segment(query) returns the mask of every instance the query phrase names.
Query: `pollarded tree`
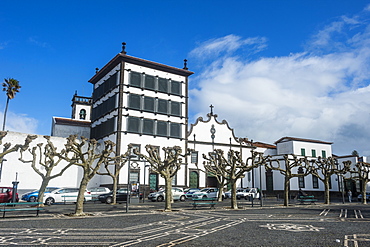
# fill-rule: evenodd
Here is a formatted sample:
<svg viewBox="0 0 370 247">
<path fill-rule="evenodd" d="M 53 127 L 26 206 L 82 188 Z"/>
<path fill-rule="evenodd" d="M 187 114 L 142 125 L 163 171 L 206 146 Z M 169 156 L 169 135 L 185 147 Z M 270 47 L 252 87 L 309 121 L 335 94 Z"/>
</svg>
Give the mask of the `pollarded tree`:
<svg viewBox="0 0 370 247">
<path fill-rule="evenodd" d="M 243 162 L 240 152 L 229 149 L 227 157 L 224 156 L 223 150 L 217 149 L 212 152 L 208 153 L 208 157 L 203 154 L 203 158 L 206 160 L 203 164 L 206 171 L 219 177 L 223 178 L 229 182 L 231 186 L 231 209 L 238 209 L 236 197 L 236 186 L 237 180 L 244 177 L 245 173 L 260 165 L 264 165 L 269 157 L 264 157 L 262 153 L 251 151 L 252 156 L 248 158 L 246 162 Z M 222 196 L 222 187 L 219 191 L 219 197 Z"/>
<path fill-rule="evenodd" d="M 101 165 L 107 161 L 112 154 L 115 154 L 113 149 L 115 145 L 112 141 L 105 141 L 103 146 L 94 139 L 88 140 L 87 138 L 81 137 L 79 141 L 76 135 L 72 135 L 67 138 L 67 143 L 65 144 L 65 148 L 66 152 L 59 156 L 64 159 L 70 164 L 80 166 L 83 170 L 83 176 L 80 183 L 79 192 L 77 197 L 77 201 L 74 216 L 78 216 L 85 215 L 83 211 L 84 195 L 89 181 L 95 176 Z M 69 153 L 72 153 L 72 157 L 70 157 Z"/>
<path fill-rule="evenodd" d="M 310 173 L 310 166 L 309 161 L 305 158 L 299 158 L 298 159 L 296 155 L 290 155 L 293 157 L 291 158 L 290 159 L 288 154 L 284 155 L 283 154 L 283 159 L 273 159 L 265 166 L 269 169 L 276 170 L 280 172 L 284 177 L 284 206 L 288 206 L 289 204 L 290 181 L 293 177 L 303 177 Z M 298 170 L 298 168 L 302 168 L 303 173 L 294 173 L 294 170 Z"/>
<path fill-rule="evenodd" d="M 367 204 L 366 195 L 366 189 L 367 185 L 370 181 L 370 163 L 362 162 L 358 162 L 355 164 L 355 168 L 352 169 L 354 170 L 350 170 L 351 175 L 351 179 L 352 178 L 361 182 L 361 186 L 362 202 L 363 204 Z"/>
<path fill-rule="evenodd" d="M 111 177 L 113 181 L 113 187 L 112 191 L 113 195 L 113 204 L 116 204 L 116 195 L 118 187 L 118 178 L 121 170 L 127 162 L 129 160 L 129 156 L 132 152 L 132 145 L 130 144 L 125 154 L 118 156 L 108 157 L 108 158 L 104 163 L 105 172 L 99 172 L 98 170 L 97 174 L 102 175 L 107 175 Z M 115 167 L 113 173 L 110 168 L 111 166 Z"/>
<path fill-rule="evenodd" d="M 0 163 L 3 162 L 4 158 L 4 156 L 10 153 L 15 152 L 19 150 L 24 151 L 28 149 L 29 145 L 33 140 L 37 138 L 37 136 L 35 135 L 28 135 L 25 140 L 24 144 L 16 144 L 12 146 L 12 144 L 10 143 L 6 143 L 3 145 L 3 149 L 1 153 L 0 151 Z M 7 134 L 7 132 L 5 131 L 0 131 L 0 145 L 4 144 L 3 143 L 3 139 Z"/>
<path fill-rule="evenodd" d="M 133 152 L 141 158 L 145 159 L 149 163 L 151 167 L 151 171 L 156 173 L 160 175 L 165 181 L 165 207 L 164 211 L 172 211 L 172 205 L 173 200 L 172 195 L 172 181 L 173 177 L 177 174 L 178 170 L 180 170 L 182 163 L 182 158 L 183 158 L 191 153 L 187 152 L 183 156 L 181 147 L 177 146 L 171 147 L 163 147 L 162 149 L 164 152 L 164 156 L 163 161 L 160 155 L 160 150 L 155 146 L 150 145 L 146 145 L 145 148 L 148 154 L 148 156 L 140 153 L 136 148 Z"/>
<path fill-rule="evenodd" d="M 206 160 L 203 163 L 204 170 L 200 169 L 197 165 L 198 170 L 199 170 L 205 173 L 210 176 L 212 176 L 216 178 L 218 182 L 218 195 L 217 199 L 218 201 L 222 201 L 223 200 L 222 195 L 223 188 L 229 183 L 228 177 L 228 173 L 226 172 L 228 163 L 224 162 L 223 155 L 223 151 L 218 149 L 217 149 L 213 151 L 215 152 L 209 152 L 208 154 L 208 158 L 204 153 L 202 158 Z"/>
<path fill-rule="evenodd" d="M 339 168 L 338 163 L 336 159 L 331 157 L 325 158 L 318 157 L 316 160 L 311 161 L 312 163 L 311 169 L 311 173 L 324 183 L 325 192 L 324 190 L 325 205 L 326 204 L 330 204 L 330 182 L 329 182 L 332 175 L 336 174 L 341 175 L 345 174 L 349 169 L 350 163 L 349 161 L 343 162 L 344 165 L 343 168 Z"/>
<path fill-rule="evenodd" d="M 40 143 L 31 149 L 28 150 L 32 156 L 32 160 L 25 160 L 23 157 L 23 153 L 27 150 L 22 150 L 20 153 L 21 157 L 18 159 L 24 163 L 31 163 L 31 166 L 36 173 L 42 178 L 42 182 L 39 190 L 38 197 L 38 202 L 43 203 L 43 198 L 46 188 L 51 180 L 62 175 L 66 169 L 67 169 L 72 165 L 71 163 L 66 165 L 57 173 L 53 173 L 54 168 L 59 165 L 63 159 L 59 156 L 64 156 L 66 151 L 64 149 L 58 154 L 57 149 L 50 140 L 50 136 L 43 136 L 47 141 L 46 145 L 43 148 L 43 143 Z M 32 198 L 29 199 L 32 201 Z"/>
</svg>

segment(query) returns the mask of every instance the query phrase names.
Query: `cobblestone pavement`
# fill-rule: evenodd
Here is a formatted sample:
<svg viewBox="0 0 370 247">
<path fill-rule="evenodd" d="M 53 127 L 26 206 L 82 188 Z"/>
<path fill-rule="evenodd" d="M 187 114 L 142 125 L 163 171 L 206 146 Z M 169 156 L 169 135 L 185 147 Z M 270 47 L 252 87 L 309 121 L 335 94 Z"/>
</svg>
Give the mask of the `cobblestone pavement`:
<svg viewBox="0 0 370 247">
<path fill-rule="evenodd" d="M 226 200 L 217 205 L 215 210 L 205 207 L 193 211 L 189 201 L 173 203 L 174 212 L 163 212 L 164 203 L 147 202 L 131 205 L 127 214 L 125 204 L 111 205 L 96 203 L 85 203 L 85 212 L 91 213 L 91 216 L 81 217 L 71 217 L 66 215 L 74 211 L 74 205 L 52 205 L 41 212 L 39 217 L 35 216 L 34 212 L 9 212 L 4 218 L 0 218 L 0 245 L 5 246 L 150 246 L 298 246 L 370 246 L 370 206 L 356 203 L 347 204 L 335 203 L 328 205 L 320 203 L 313 205 L 302 205 L 293 203 L 288 207 L 283 207 L 279 201 L 266 201 L 264 207 L 255 204 L 253 208 L 248 201 L 239 201 L 240 210 L 229 210 L 230 201 Z"/>
</svg>

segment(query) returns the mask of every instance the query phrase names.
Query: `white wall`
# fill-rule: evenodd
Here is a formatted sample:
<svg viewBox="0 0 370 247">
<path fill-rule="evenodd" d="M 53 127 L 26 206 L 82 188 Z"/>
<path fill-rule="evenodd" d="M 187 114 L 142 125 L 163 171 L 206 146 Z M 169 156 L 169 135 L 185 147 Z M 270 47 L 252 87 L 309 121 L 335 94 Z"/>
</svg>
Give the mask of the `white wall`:
<svg viewBox="0 0 370 247">
<path fill-rule="evenodd" d="M 0 186 L 11 186 L 16 177 L 16 173 L 18 175 L 17 179 L 19 182 L 18 188 L 26 190 L 31 189 L 37 189 L 40 187 L 42 180 L 40 176 L 32 169 L 31 164 L 19 161 L 20 156 L 20 152 L 14 152 L 5 156 L 6 161 L 3 162 L 3 166 L 1 178 Z M 49 186 L 68 187 L 78 187 L 81 178 L 82 170 L 76 166 L 72 166 L 60 177 L 58 177 L 50 181 Z M 6 136 L 3 139 L 3 144 L 9 142 L 13 146 L 16 144 L 23 144 L 28 134 L 13 132 L 8 132 Z M 52 143 L 57 147 L 57 151 L 63 149 L 66 142 L 66 138 L 56 137 L 51 137 Z M 31 142 L 30 149 L 40 143 L 46 144 L 46 139 L 39 134 L 36 139 Z M 66 162 L 61 162 L 55 169 L 53 174 L 59 172 L 66 164 Z M 31 160 L 32 156 L 27 150 L 24 154 L 24 160 Z M 40 168 L 40 165 L 36 166 Z"/>
</svg>

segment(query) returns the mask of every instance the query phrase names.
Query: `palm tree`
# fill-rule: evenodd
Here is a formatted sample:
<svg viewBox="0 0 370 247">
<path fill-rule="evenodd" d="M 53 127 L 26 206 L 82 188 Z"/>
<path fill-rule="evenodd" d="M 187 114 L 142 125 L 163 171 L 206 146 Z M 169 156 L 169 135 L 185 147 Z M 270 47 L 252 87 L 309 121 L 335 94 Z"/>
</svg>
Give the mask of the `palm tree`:
<svg viewBox="0 0 370 247">
<path fill-rule="evenodd" d="M 7 110 L 8 108 L 9 100 L 14 98 L 16 93 L 20 91 L 18 90 L 22 87 L 19 85 L 19 81 L 13 78 L 8 78 L 10 79 L 4 79 L 5 82 L 2 84 L 3 88 L 3 91 L 6 91 L 7 98 L 6 107 L 4 113 L 3 127 L 3 131 L 5 130 L 5 126 Z"/>
</svg>

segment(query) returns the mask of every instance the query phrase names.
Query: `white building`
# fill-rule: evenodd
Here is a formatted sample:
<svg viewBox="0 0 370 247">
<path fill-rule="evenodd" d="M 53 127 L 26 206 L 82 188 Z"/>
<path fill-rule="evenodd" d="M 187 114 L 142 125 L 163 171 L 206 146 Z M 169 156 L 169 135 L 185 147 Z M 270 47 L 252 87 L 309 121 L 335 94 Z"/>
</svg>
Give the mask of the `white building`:
<svg viewBox="0 0 370 247">
<path fill-rule="evenodd" d="M 202 172 L 204 159 L 201 155 L 210 153 L 215 149 L 222 149 L 226 153 L 231 149 L 241 152 L 244 161 L 251 156 L 251 150 L 261 152 L 274 158 L 280 158 L 285 154 L 293 154 L 301 157 L 305 156 L 311 159 L 318 157 L 328 157 L 332 156 L 331 142 L 291 137 L 284 137 L 275 142 L 275 145 L 252 141 L 245 138 L 239 138 L 234 135 L 234 131 L 226 120 L 219 121 L 213 111 L 213 105 L 205 121 L 201 116 L 188 128 L 188 77 L 194 73 L 186 68 L 186 61 L 182 69 L 126 55 L 124 46 L 122 52 L 118 54 L 110 61 L 88 81 L 93 84 L 92 98 L 74 95 L 72 102 L 72 119 L 53 117 L 52 133 L 54 141 L 61 150 L 65 142 L 65 138 L 71 134 L 93 138 L 101 141 L 110 140 L 116 143 L 117 154 L 126 153 L 127 145 L 131 144 L 144 153 L 146 144 L 157 146 L 160 151 L 162 147 L 181 146 L 184 152 L 188 148 L 195 149 L 194 153 L 184 161 L 183 166 L 173 181 L 173 185 L 183 187 L 195 187 L 218 186 L 215 178 Z M 6 156 L 7 160 L 3 166 L 0 186 L 10 186 L 17 172 L 20 181 L 19 188 L 24 189 L 35 189 L 40 186 L 41 180 L 28 164 L 20 163 L 18 153 L 13 153 Z M 237 183 L 237 187 L 258 187 L 268 194 L 275 194 L 283 191 L 284 177 L 277 170 L 267 170 L 263 166 L 247 172 L 244 178 Z M 164 185 L 164 180 L 146 168 L 146 162 L 132 158 L 129 178 L 127 167 L 120 172 L 119 185 L 126 185 L 128 181 L 143 184 L 147 184 L 149 188 L 154 190 Z M 301 188 L 307 191 L 322 192 L 324 187 L 321 181 L 311 175 L 301 178 L 291 178 L 291 190 L 295 191 Z M 81 178 L 80 169 L 71 166 L 62 177 L 51 181 L 50 186 L 78 186 Z M 113 180 L 108 176 L 102 176 L 96 175 L 90 183 L 88 187 L 103 186 L 111 186 Z M 15 133 L 9 132 L 5 140 L 14 143 L 23 143 L 26 134 Z M 337 175 L 333 175 L 331 179 L 331 191 L 338 193 L 340 189 Z M 46 141 L 40 135 L 31 145 Z M 340 162 L 349 157 L 341 157 Z"/>
<path fill-rule="evenodd" d="M 160 151 L 163 147 L 174 146 L 181 146 L 185 152 L 186 144 L 186 134 L 188 122 L 188 77 L 194 73 L 187 70 L 186 62 L 183 69 L 173 67 L 126 55 L 124 45 L 123 50 L 110 61 L 88 81 L 93 84 L 93 96 L 91 137 L 100 140 L 110 140 L 117 144 L 117 154 L 125 153 L 129 144 L 131 144 L 145 154 L 145 145 L 149 144 L 157 146 Z M 144 181 L 145 164 L 141 161 L 135 161 L 131 164 L 130 177 L 130 182 Z M 156 173 L 149 173 L 149 183 L 152 188 L 158 188 L 158 184 L 164 184 Z M 186 175 L 183 169 L 174 180 L 174 186 L 186 186 Z M 94 179 L 93 184 L 111 185 L 112 181 L 110 177 L 104 175 L 100 180 Z M 119 184 L 125 184 L 128 180 L 127 172 L 120 172 Z"/>
<path fill-rule="evenodd" d="M 201 116 L 197 119 L 195 124 L 191 124 L 189 132 L 187 136 L 188 140 L 188 147 L 194 150 L 185 167 L 187 174 L 188 181 L 186 182 L 187 186 L 191 188 L 206 187 L 216 187 L 218 183 L 215 177 L 201 171 L 202 169 L 204 172 L 203 165 L 204 160 L 203 158 L 203 154 L 207 156 L 215 149 L 220 149 L 224 151 L 225 157 L 230 149 L 240 152 L 243 159 L 244 160 L 251 156 L 251 150 L 255 149 L 247 138 L 239 138 L 235 137 L 233 129 L 229 127 L 229 125 L 226 120 L 219 122 L 216 114 L 213 114 L 213 110 L 211 105 L 211 112 L 207 115 L 208 119 L 204 120 Z M 240 181 L 237 185 L 237 187 L 252 187 L 252 181 L 247 179 L 240 179 Z"/>
</svg>

